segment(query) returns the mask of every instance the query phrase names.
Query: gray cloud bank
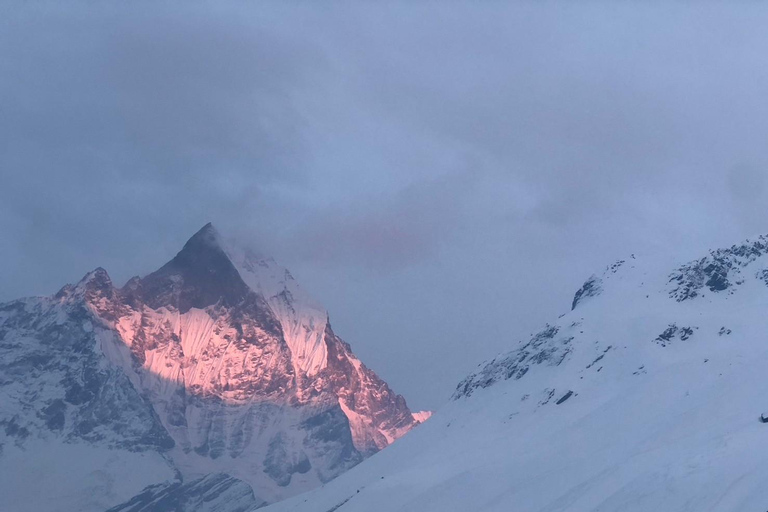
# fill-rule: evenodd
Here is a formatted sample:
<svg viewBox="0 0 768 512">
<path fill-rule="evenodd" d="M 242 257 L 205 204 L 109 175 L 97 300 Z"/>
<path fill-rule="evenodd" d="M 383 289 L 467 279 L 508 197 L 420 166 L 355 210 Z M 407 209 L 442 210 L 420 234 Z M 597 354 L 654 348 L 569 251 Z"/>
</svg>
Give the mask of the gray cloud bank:
<svg viewBox="0 0 768 512">
<path fill-rule="evenodd" d="M 1 3 L 0 21 L 0 300 L 51 292 L 101 264 L 119 281 L 150 271 L 168 259 L 207 220 L 276 256 L 329 308 L 335 329 L 352 343 L 356 352 L 417 407 L 436 407 L 450 394 L 452 386 L 478 363 L 568 308 L 572 292 L 593 272 L 627 253 L 671 252 L 694 257 L 700 249 L 768 231 L 765 208 L 768 153 L 768 32 L 768 8 L 760 5 L 559 3 L 439 3 L 289 5 L 273 3 Z"/>
</svg>

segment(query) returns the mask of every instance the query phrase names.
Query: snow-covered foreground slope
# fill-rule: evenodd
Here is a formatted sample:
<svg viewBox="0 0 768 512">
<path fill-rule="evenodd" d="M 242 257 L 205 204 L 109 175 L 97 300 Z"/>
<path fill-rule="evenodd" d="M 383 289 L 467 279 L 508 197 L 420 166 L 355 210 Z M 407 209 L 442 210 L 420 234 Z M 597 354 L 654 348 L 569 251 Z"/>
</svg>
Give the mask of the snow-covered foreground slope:
<svg viewBox="0 0 768 512">
<path fill-rule="evenodd" d="M 768 409 L 768 238 L 760 237 L 682 266 L 647 264 L 630 257 L 588 280 L 574 298 L 574 309 L 539 331 L 514 342 L 513 350 L 492 360 L 459 384 L 452 401 L 412 434 L 323 487 L 266 508 L 270 512 L 327 512 L 606 511 L 722 511 L 764 512 L 768 507 L 768 425 L 759 420 Z"/>
<path fill-rule="evenodd" d="M 402 398 L 352 354 L 350 347 L 333 332 L 326 311 L 303 292 L 287 270 L 269 260 L 227 245 L 210 224 L 193 236 L 172 260 L 149 276 L 132 278 L 123 288 L 115 287 L 104 269 L 95 269 L 74 286 L 68 285 L 53 296 L 23 299 L 0 305 L 0 511 L 43 510 L 162 510 L 172 502 L 178 512 L 234 506 L 243 511 L 302 492 L 328 481 L 394 441 L 419 423 Z"/>
<path fill-rule="evenodd" d="M 21 446 L 6 444 L 0 462 L 0 510 L 13 512 L 72 511 L 104 511 L 114 504 L 127 500 L 148 486 L 163 481 L 171 481 L 175 479 L 174 471 L 163 457 L 155 452 L 137 452 L 114 448 L 109 449 L 85 443 L 67 443 L 33 440 Z"/>
</svg>

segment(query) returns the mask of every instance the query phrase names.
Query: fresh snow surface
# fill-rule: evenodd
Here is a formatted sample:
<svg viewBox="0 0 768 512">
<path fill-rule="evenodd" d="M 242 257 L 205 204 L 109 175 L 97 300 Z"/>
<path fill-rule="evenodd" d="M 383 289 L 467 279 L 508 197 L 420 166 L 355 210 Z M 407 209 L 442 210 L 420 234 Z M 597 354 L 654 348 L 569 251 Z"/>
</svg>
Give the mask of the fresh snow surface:
<svg viewBox="0 0 768 512">
<path fill-rule="evenodd" d="M 406 437 L 322 487 L 268 507 L 264 512 L 579 512 L 644 512 L 653 511 L 764 512 L 768 507 L 768 425 L 759 420 L 768 407 L 766 373 L 768 366 L 768 239 L 762 239 L 712 253 L 685 266 L 645 263 L 632 257 L 606 268 L 574 301 L 574 309 L 536 332 L 509 341 L 512 352 L 498 356 L 459 384 L 454 399 Z"/>
<path fill-rule="evenodd" d="M 146 277 L 130 279 L 123 288 L 116 288 L 103 268 L 88 273 L 78 284 L 65 286 L 53 296 L 21 299 L 0 306 L 0 512 L 22 510 L 162 510 L 157 504 L 177 503 L 180 510 L 245 510 L 267 502 L 274 502 L 321 485 L 393 442 L 419 423 L 404 400 L 353 355 L 349 346 L 332 331 L 326 311 L 303 292 L 287 270 L 270 259 L 226 245 L 210 223 L 197 232 L 173 259 Z"/>
<path fill-rule="evenodd" d="M 3 512 L 103 512 L 115 503 L 129 499 L 149 485 L 165 481 L 173 481 L 177 475 L 161 455 L 155 452 L 139 453 L 90 445 L 83 443 L 63 443 L 55 441 L 33 441 L 20 448 L 10 444 L 5 444 L 0 462 L 0 493 Z"/>
<path fill-rule="evenodd" d="M 287 269 L 279 265 L 270 257 L 262 256 L 252 251 L 241 248 L 235 242 L 228 242 L 223 245 L 227 254 L 243 280 L 251 289 L 265 298 L 281 324 L 285 339 L 298 363 L 297 369 L 310 376 L 314 375 L 326 366 L 327 352 L 324 337 L 328 316 L 327 311 L 301 288 Z"/>
</svg>

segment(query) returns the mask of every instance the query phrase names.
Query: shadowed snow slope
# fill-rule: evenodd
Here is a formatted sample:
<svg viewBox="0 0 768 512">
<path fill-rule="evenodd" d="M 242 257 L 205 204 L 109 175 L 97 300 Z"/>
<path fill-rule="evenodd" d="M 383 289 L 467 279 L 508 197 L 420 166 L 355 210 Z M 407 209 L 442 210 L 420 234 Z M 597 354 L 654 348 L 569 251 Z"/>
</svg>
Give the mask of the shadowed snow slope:
<svg viewBox="0 0 768 512">
<path fill-rule="evenodd" d="M 513 350 L 485 364 L 459 384 L 452 401 L 409 436 L 321 488 L 268 507 L 269 512 L 431 512 L 680 511 L 766 511 L 768 504 L 768 425 L 758 420 L 768 409 L 765 376 L 768 361 L 768 238 L 760 237 L 682 265 L 647 263 L 628 257 L 589 279 L 574 298 L 572 310 L 538 332 L 514 341 Z"/>
<path fill-rule="evenodd" d="M 4 510 L 100 510 L 119 505 L 118 510 L 162 510 L 158 503 L 176 503 L 181 510 L 224 506 L 224 495 L 236 496 L 239 510 L 272 502 L 325 483 L 398 438 L 419 423 L 402 398 L 359 361 L 331 328 L 326 311 L 301 290 L 286 269 L 273 262 L 225 243 L 210 223 L 193 236 L 172 260 L 149 276 L 131 279 L 123 288 L 116 288 L 103 268 L 92 271 L 76 286 L 66 286 L 53 297 L 24 299 L 0 305 L 0 474 L 14 473 L 14 479 L 0 478 L 0 508 Z M 39 477 L 64 478 L 71 472 L 66 493 L 56 486 L 38 486 Z M 77 462 L 55 455 L 73 453 Z"/>
</svg>

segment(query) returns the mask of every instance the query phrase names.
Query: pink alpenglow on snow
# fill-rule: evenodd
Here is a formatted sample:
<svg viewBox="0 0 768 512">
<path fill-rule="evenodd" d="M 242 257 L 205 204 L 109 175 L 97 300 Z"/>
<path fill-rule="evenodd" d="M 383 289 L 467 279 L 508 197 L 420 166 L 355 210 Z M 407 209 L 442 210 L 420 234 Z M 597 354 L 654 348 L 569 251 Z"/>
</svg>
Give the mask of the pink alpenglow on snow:
<svg viewBox="0 0 768 512">
<path fill-rule="evenodd" d="M 10 450 L 23 449 L 26 444 L 68 442 L 93 450 L 110 448 L 114 460 L 138 460 L 130 453 L 145 453 L 149 470 L 183 480 L 184 491 L 206 503 L 214 489 L 226 489 L 249 507 L 272 502 L 321 485 L 398 439 L 429 416 L 425 413 L 411 413 L 404 399 L 354 356 L 349 345 L 334 333 L 326 310 L 304 292 L 288 271 L 271 259 L 226 243 L 210 223 L 193 236 L 172 260 L 148 276 L 132 278 L 121 288 L 115 287 L 104 269 L 92 271 L 77 285 L 65 287 L 53 297 L 25 299 L 2 305 L 0 324 L 8 338 L 27 339 L 20 348 L 10 343 L 0 349 L 3 360 L 36 362 L 25 376 L 29 384 L 0 388 L 14 410 L 12 431 L 25 433 Z M 84 510 L 102 510 L 129 499 L 149 483 L 137 478 L 135 486 L 125 485 L 108 492 L 90 507 L 84 496 L 91 492 L 87 470 L 80 489 L 73 488 L 68 506 Z M 180 492 L 179 483 L 135 497 L 149 501 Z M 43 373 L 52 351 L 58 351 L 57 361 L 69 361 L 69 366 L 58 364 Z M 0 364 L 0 383 L 17 366 Z M 120 474 L 100 465 L 91 468 L 111 478 Z M 31 507 L 46 508 L 45 502 L 31 498 Z M 5 473 L 3 461 L 17 459 L 0 456 L 0 469 Z"/>
</svg>

